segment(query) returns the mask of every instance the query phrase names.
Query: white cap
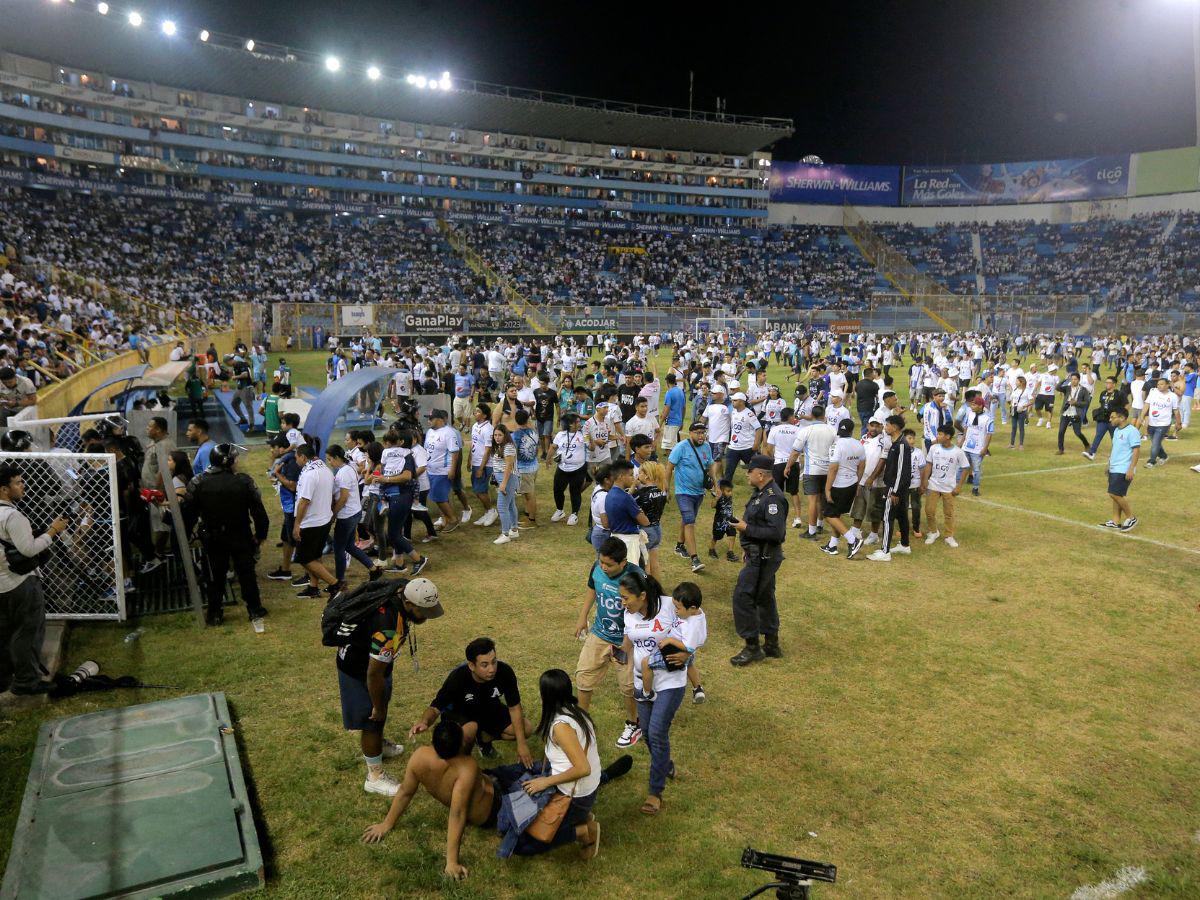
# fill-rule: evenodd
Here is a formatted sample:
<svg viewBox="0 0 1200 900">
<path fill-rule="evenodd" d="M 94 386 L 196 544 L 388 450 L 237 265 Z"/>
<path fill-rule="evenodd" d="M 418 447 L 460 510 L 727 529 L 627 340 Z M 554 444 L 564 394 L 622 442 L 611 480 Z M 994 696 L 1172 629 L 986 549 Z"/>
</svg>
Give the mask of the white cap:
<svg viewBox="0 0 1200 900">
<path fill-rule="evenodd" d="M 747 398 L 744 392 L 738 391 L 732 395 L 731 400 L 737 400 L 746 401 Z"/>
<path fill-rule="evenodd" d="M 427 618 L 438 618 L 444 614 L 444 609 L 440 603 L 438 589 L 432 581 L 426 578 L 418 578 L 408 582 L 403 591 L 403 598 L 407 600 L 420 609 Z"/>
<path fill-rule="evenodd" d="M 726 393 L 726 388 L 722 384 L 718 383 L 712 386 L 711 391 L 713 393 L 719 393 L 723 394 Z"/>
<path fill-rule="evenodd" d="M 1048 367 L 1047 371 L 1049 372 L 1053 372 L 1057 371 L 1058 366 L 1054 364 L 1050 364 Z"/>
</svg>

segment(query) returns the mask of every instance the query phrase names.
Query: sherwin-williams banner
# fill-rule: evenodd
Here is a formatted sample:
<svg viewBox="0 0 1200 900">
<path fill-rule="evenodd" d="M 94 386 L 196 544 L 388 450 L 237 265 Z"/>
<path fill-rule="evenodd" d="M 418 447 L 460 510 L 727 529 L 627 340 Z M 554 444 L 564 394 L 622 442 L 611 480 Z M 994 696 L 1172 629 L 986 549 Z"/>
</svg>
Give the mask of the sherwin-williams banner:
<svg viewBox="0 0 1200 900">
<path fill-rule="evenodd" d="M 859 205 L 877 205 L 896 206 L 899 200 L 900 168 L 891 166 L 811 165 L 799 162 L 774 161 L 771 169 L 769 201 L 773 203 L 840 204 L 847 202 Z"/>
<path fill-rule="evenodd" d="M 905 167 L 903 182 L 903 204 L 914 206 L 955 205 L 986 205 L 1093 200 L 1127 196 L 1130 158 L 1128 154 L 1089 158 L 972 165 Z"/>
<path fill-rule="evenodd" d="M 1200 191 L 1200 146 L 1167 150 L 1147 152 L 1136 154 L 1134 194 L 1138 196 Z"/>
</svg>

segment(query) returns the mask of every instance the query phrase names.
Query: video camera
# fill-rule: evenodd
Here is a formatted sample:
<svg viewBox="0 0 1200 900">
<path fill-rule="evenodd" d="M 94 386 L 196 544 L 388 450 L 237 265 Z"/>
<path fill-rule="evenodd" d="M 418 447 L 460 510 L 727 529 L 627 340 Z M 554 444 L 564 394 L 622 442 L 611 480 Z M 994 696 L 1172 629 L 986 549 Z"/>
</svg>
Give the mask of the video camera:
<svg viewBox="0 0 1200 900">
<path fill-rule="evenodd" d="M 779 900 L 807 900 L 812 882 L 817 881 L 835 883 L 837 870 L 835 865 L 762 852 L 747 847 L 743 852 L 741 863 L 743 867 L 771 872 L 780 880 L 763 886 L 749 894 L 742 900 L 748 900 L 772 888 L 776 888 L 776 895 Z"/>
</svg>

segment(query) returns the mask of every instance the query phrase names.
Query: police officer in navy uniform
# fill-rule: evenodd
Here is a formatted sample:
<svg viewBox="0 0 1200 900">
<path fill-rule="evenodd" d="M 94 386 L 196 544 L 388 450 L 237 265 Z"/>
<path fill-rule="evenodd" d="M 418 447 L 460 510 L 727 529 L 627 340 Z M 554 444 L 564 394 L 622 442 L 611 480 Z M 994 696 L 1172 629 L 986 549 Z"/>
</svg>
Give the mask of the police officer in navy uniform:
<svg viewBox="0 0 1200 900">
<path fill-rule="evenodd" d="M 743 516 L 731 524 L 738 532 L 744 555 L 744 565 L 739 575 L 732 600 L 734 627 L 746 646 L 729 661 L 735 666 L 745 666 L 769 657 L 778 658 L 782 656 L 778 638 L 779 618 L 775 595 L 775 577 L 783 559 L 782 546 L 787 534 L 788 501 L 773 479 L 773 459 L 758 453 L 750 461 L 746 475 L 753 490 Z M 759 643 L 760 633 L 765 638 L 761 647 Z"/>
<path fill-rule="evenodd" d="M 267 537 L 269 522 L 257 485 L 248 474 L 236 471 L 238 448 L 231 444 L 220 444 L 212 449 L 209 469 L 192 480 L 188 487 L 183 512 L 190 527 L 198 518 L 202 526 L 202 539 L 207 565 L 207 600 L 206 623 L 219 626 L 223 620 L 226 576 L 231 562 L 251 621 L 266 617 L 267 611 L 262 604 L 255 568 L 259 547 Z"/>
</svg>

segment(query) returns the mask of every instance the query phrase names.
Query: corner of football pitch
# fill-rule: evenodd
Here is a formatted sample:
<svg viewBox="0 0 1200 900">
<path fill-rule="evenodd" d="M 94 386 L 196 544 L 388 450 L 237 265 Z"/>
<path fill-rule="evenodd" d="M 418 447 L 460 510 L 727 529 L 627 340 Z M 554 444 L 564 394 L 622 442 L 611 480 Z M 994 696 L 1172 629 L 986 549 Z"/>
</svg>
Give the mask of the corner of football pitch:
<svg viewBox="0 0 1200 900">
<path fill-rule="evenodd" d="M 837 864 L 838 884 L 816 888 L 818 896 L 1067 896 L 1130 865 L 1145 868 L 1149 893 L 1180 897 L 1200 895 L 1200 769 L 1197 617 L 1200 516 L 1198 505 L 1200 442 L 1192 431 L 1169 443 L 1170 464 L 1136 474 L 1130 495 L 1139 524 L 1127 535 L 1096 527 L 1111 514 L 1105 486 L 1107 447 L 1095 461 L 1056 455 L 1056 430 L 1030 429 L 1025 451 L 1010 451 L 1000 424 L 984 470 L 982 496 L 958 498 L 958 549 L 914 539 L 912 555 L 881 563 L 828 557 L 790 528 L 778 582 L 784 658 L 735 670 L 730 599 L 739 564 L 710 558 L 699 576 L 671 552 L 680 519 L 672 504 L 663 518 L 665 588 L 694 579 L 703 589 L 710 639 L 697 657 L 709 702 L 682 705 L 670 735 L 679 777 L 669 783 L 660 816 L 641 815 L 649 764 L 644 742 L 635 746 L 633 772 L 603 789 L 594 811 L 604 827 L 600 857 L 582 864 L 569 849 L 533 859 L 497 860 L 495 835 L 468 829 L 461 856 L 471 875 L 460 885 L 443 881 L 447 810 L 422 793 L 382 845 L 361 845 L 361 831 L 386 813 L 387 799 L 365 794 L 357 737 L 342 731 L 333 651 L 319 643 L 320 602 L 298 599 L 286 583 L 264 582 L 267 632 L 255 635 L 242 610 L 230 610 L 224 626 L 202 630 L 190 615 L 150 618 L 140 641 L 123 643 L 129 624 L 74 625 L 67 659 L 96 659 L 108 674 L 128 674 L 172 688 L 83 695 L 30 711 L 0 711 L 0 858 L 6 857 L 38 726 L 48 718 L 204 691 L 224 691 L 231 705 L 267 862 L 267 893 L 283 896 L 425 897 L 439 890 L 456 897 L 668 896 L 737 897 L 769 880 L 738 866 L 743 846 Z M 537 676 L 548 667 L 574 672 L 580 645 L 573 633 L 593 555 L 580 525 L 551 524 L 550 477 L 538 480 L 539 526 L 505 547 L 492 545 L 496 530 L 468 525 L 425 546 L 447 615 L 419 627 L 419 673 L 403 658 L 397 663 L 386 735 L 408 746 L 387 768 L 399 777 L 409 751 L 429 739 L 406 735 L 472 637 L 490 635 L 518 675 L 527 716 L 538 719 Z M 593 696 L 603 764 L 614 760 L 623 713 L 614 677 Z M 258 573 L 274 566 L 280 513 L 265 477 L 266 450 L 256 448 L 241 465 L 260 482 L 274 524 Z M 712 512 L 706 504 L 698 525 L 704 555 Z M 737 476 L 736 509 L 748 493 L 743 470 Z M 515 760 L 512 744 L 499 744 L 501 763 Z M 306 354 L 296 365 L 319 367 L 321 354 Z"/>
</svg>

